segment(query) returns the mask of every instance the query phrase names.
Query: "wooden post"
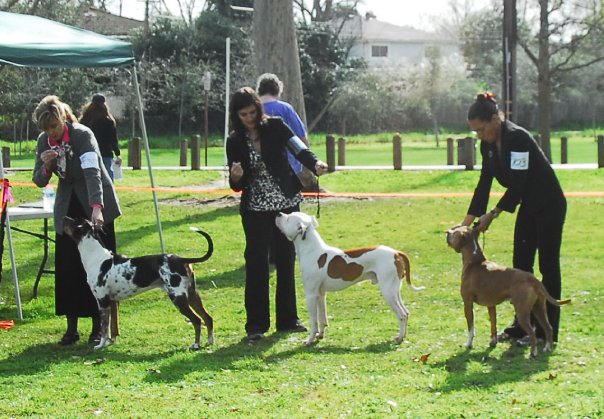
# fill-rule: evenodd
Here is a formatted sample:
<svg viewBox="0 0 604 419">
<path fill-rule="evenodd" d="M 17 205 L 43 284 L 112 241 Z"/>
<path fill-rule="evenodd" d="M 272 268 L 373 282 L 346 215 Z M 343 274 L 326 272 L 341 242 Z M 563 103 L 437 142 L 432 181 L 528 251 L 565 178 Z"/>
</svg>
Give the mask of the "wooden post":
<svg viewBox="0 0 604 419">
<path fill-rule="evenodd" d="M 132 167 L 133 170 L 141 170 L 141 164 L 142 160 L 141 156 L 142 150 L 142 141 L 140 137 L 133 137 L 129 143 L 128 165 Z"/>
<path fill-rule="evenodd" d="M 597 146 L 598 154 L 598 168 L 600 168 L 604 167 L 604 136 L 602 135 L 598 135 L 597 139 L 598 143 L 598 148 Z"/>
<path fill-rule="evenodd" d="M 187 166 L 188 143 L 188 139 L 184 139 L 180 141 L 180 166 Z"/>
<path fill-rule="evenodd" d="M 346 150 L 346 141 L 344 137 L 340 137 L 338 140 L 338 165 L 341 166 L 345 166 L 346 164 L 345 160 Z"/>
<path fill-rule="evenodd" d="M 465 165 L 464 139 L 460 139 L 455 140 L 457 141 L 457 164 L 460 165 Z"/>
<path fill-rule="evenodd" d="M 2 147 L 2 167 L 10 167 L 10 147 Z M 1 176 L 1 172 L 0 174 Z"/>
<path fill-rule="evenodd" d="M 6 168 L 10 168 L 10 147 L 2 147 L 2 159 L 3 167 Z"/>
<path fill-rule="evenodd" d="M 191 170 L 200 170 L 200 135 L 195 134 L 191 136 Z"/>
<path fill-rule="evenodd" d="M 447 165 L 453 165 L 454 163 L 454 139 L 452 138 L 447 138 Z"/>
<path fill-rule="evenodd" d="M 402 144 L 401 137 L 399 133 L 396 133 L 393 137 L 393 162 L 394 170 L 402 170 Z"/>
<path fill-rule="evenodd" d="M 561 164 L 567 164 L 568 162 L 568 138 L 566 137 L 561 137 Z"/>
<path fill-rule="evenodd" d="M 475 149 L 474 145 L 475 143 L 475 139 L 470 137 L 466 137 L 463 141 L 464 145 L 464 163 L 467 170 L 473 170 L 475 161 Z"/>
<path fill-rule="evenodd" d="M 333 172 L 336 170 L 335 157 L 335 138 L 331 135 L 327 135 L 326 140 L 326 152 L 327 158 L 328 172 Z"/>
</svg>

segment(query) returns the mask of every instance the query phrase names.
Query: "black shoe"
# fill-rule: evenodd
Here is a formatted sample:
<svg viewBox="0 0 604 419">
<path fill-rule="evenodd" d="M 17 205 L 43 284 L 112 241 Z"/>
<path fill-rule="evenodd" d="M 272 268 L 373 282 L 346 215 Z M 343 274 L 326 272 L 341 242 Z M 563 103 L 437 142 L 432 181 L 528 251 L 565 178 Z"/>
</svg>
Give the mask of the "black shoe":
<svg viewBox="0 0 604 419">
<path fill-rule="evenodd" d="M 530 337 L 526 334 L 523 338 L 519 339 L 515 342 L 518 347 L 526 347 L 530 346 Z M 538 345 L 543 345 L 545 341 L 543 338 L 536 336 L 537 342 Z"/>
<path fill-rule="evenodd" d="M 101 337 L 100 333 L 91 333 L 91 334 L 88 339 L 88 345 L 92 346 L 96 346 L 100 344 L 101 338 Z"/>
<path fill-rule="evenodd" d="M 297 333 L 307 332 L 309 330 L 299 321 L 298 321 L 291 327 L 282 328 L 278 328 L 279 333 L 280 332 L 284 332 Z"/>
<path fill-rule="evenodd" d="M 72 345 L 73 344 L 77 342 L 80 338 L 80 336 L 78 332 L 66 332 L 63 336 L 59 342 L 59 345 L 64 346 Z"/>
<path fill-rule="evenodd" d="M 264 338 L 264 334 L 262 333 L 249 333 L 246 338 L 248 342 L 256 342 Z"/>
<path fill-rule="evenodd" d="M 498 335 L 498 341 L 516 340 L 521 339 L 527 335 L 525 331 L 521 328 L 513 325 L 512 326 L 505 328 L 503 332 Z"/>
</svg>

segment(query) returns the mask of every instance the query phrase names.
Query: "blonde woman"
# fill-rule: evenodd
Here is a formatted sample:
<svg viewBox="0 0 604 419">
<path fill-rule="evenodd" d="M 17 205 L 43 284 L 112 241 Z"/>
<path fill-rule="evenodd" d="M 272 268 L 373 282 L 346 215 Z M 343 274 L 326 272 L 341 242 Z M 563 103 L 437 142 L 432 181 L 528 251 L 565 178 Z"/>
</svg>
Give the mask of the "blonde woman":
<svg viewBox="0 0 604 419">
<path fill-rule="evenodd" d="M 58 179 L 58 184 L 54 208 L 55 244 L 55 307 L 57 315 L 65 315 L 67 320 L 67 330 L 59 342 L 62 345 L 71 345 L 79 340 L 78 321 L 79 317 L 92 317 L 92 330 L 88 344 L 98 344 L 100 328 L 98 305 L 86 281 L 86 274 L 76 245 L 62 230 L 64 216 L 86 218 L 92 221 L 108 249 L 116 251 L 114 226 L 113 222 L 121 213 L 115 190 L 101 159 L 101 155 L 94 135 L 90 129 L 78 123 L 69 106 L 59 100 L 58 96 L 46 96 L 37 106 L 33 114 L 33 120 L 42 131 L 37 140 L 36 160 L 32 180 L 39 187 L 46 186 L 54 174 Z"/>
</svg>

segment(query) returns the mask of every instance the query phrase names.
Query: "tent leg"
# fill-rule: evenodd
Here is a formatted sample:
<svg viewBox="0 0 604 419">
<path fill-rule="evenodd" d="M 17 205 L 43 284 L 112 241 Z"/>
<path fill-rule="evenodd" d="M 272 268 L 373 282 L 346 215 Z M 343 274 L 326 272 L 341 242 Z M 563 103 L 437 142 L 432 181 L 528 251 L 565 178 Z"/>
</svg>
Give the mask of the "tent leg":
<svg viewBox="0 0 604 419">
<path fill-rule="evenodd" d="M 144 143 L 152 192 L 158 231 L 160 240 L 161 252 L 165 253 L 163 238 L 162 228 L 158 204 L 156 193 L 150 154 L 145 122 L 144 120 L 143 107 L 140 88 L 137 75 L 136 64 L 133 67 L 133 82 L 135 86 L 138 106 L 140 127 Z"/>
</svg>

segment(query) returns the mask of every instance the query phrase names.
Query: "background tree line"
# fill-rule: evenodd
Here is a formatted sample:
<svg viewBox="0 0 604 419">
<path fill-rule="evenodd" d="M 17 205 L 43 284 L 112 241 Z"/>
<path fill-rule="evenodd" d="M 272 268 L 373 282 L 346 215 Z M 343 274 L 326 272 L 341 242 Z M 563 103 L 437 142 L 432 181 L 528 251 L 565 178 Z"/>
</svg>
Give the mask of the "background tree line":
<svg viewBox="0 0 604 419">
<path fill-rule="evenodd" d="M 465 111 L 476 92 L 487 89 L 499 93 L 501 89 L 501 67 L 502 0 L 492 0 L 478 9 L 470 9 L 468 1 L 452 0 L 449 18 L 442 22 L 440 30 L 459 38 L 461 55 L 455 58 L 444 58 L 438 48 L 429 49 L 421 63 L 389 69 L 371 70 L 361 61 L 347 60 L 350 45 L 338 38 L 338 28 L 328 22 L 356 13 L 357 1 L 346 0 L 321 2 L 296 1 L 298 43 L 307 122 L 312 131 L 347 133 L 414 130 L 439 132 L 440 128 L 467 130 Z M 222 133 L 224 124 L 225 38 L 231 38 L 231 90 L 246 85 L 254 86 L 258 73 L 254 68 L 252 36 L 253 13 L 231 9 L 231 5 L 253 7 L 254 0 L 207 0 L 202 11 L 196 17 L 186 10 L 181 11 L 181 18 L 158 16 L 147 30 L 134 32 L 131 39 L 140 69 L 148 131 L 155 135 L 172 134 L 184 135 L 203 131 L 203 74 L 208 69 L 212 74 L 212 86 L 209 98 L 209 128 L 212 133 Z M 541 94 L 545 59 L 549 69 L 548 128 L 602 126 L 604 82 L 602 8 L 602 0 L 575 2 L 568 0 L 518 0 L 519 39 L 522 50 L 518 54 L 518 99 L 517 122 L 535 130 L 545 118 Z M 119 69 L 36 70 L 0 65 L 0 135 L 5 138 L 25 138 L 30 111 L 41 97 L 49 93 L 57 94 L 77 110 L 97 91 L 130 95 L 130 74 Z M 0 0 L 0 10 L 34 14 L 78 26 L 78 19 L 88 6 L 104 7 L 107 1 L 76 0 Z M 121 135 L 128 136 L 134 131 L 133 98 L 126 97 L 128 113 L 120 125 Z M 543 36 L 547 36 L 546 59 L 542 49 Z"/>
</svg>

